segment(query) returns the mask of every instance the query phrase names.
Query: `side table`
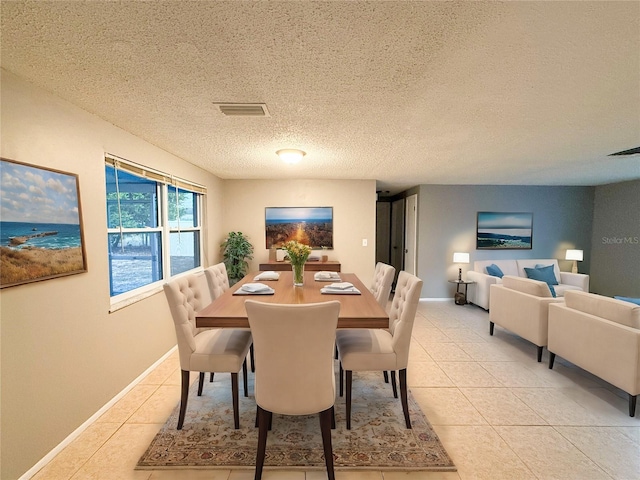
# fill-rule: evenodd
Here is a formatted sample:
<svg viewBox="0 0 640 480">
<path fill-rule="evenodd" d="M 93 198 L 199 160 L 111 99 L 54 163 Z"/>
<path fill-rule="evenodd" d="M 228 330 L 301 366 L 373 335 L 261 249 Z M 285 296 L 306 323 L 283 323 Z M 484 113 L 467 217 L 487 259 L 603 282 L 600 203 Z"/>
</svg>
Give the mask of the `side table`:
<svg viewBox="0 0 640 480">
<path fill-rule="evenodd" d="M 449 284 L 450 283 L 456 284 L 456 293 L 454 299 L 455 305 L 463 305 L 467 304 L 467 289 L 469 284 L 473 284 L 477 283 L 473 281 L 468 281 L 448 280 Z M 460 292 L 460 286 L 464 284 L 464 292 Z"/>
</svg>

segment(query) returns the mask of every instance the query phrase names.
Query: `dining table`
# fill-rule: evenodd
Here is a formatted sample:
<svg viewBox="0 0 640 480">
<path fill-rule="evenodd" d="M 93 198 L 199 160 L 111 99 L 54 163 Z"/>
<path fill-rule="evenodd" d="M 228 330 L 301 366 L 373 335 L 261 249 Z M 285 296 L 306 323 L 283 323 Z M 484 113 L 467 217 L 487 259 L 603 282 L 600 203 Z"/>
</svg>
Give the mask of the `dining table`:
<svg viewBox="0 0 640 480">
<path fill-rule="evenodd" d="M 314 279 L 317 272 L 304 271 L 304 281 L 302 286 L 293 286 L 293 271 L 280 271 L 276 280 L 255 280 L 256 276 L 265 272 L 250 272 L 241 280 L 232 286 L 207 306 L 195 313 L 196 327 L 249 328 L 248 316 L 244 304 L 247 299 L 276 304 L 305 304 L 338 300 L 341 305 L 337 328 L 389 328 L 389 315 L 377 301 L 366 285 L 353 273 L 339 273 L 339 280 L 323 281 Z M 361 293 L 357 294 L 331 293 L 324 293 L 320 290 L 333 282 L 350 282 Z M 271 294 L 243 294 L 241 289 L 244 284 L 258 282 L 270 286 L 275 291 Z"/>
</svg>

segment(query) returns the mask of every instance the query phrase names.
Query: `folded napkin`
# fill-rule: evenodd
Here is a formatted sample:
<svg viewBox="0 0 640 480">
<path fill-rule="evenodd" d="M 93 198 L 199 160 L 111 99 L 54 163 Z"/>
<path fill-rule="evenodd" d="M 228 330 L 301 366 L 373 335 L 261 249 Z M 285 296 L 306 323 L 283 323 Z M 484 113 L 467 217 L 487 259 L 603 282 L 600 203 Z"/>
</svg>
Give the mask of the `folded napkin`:
<svg viewBox="0 0 640 480">
<path fill-rule="evenodd" d="M 345 290 L 353 288 L 355 288 L 353 284 L 349 282 L 342 282 L 338 283 L 333 283 L 325 287 L 324 288 L 332 290 Z"/>
<path fill-rule="evenodd" d="M 239 289 L 250 293 L 258 293 L 265 292 L 269 291 L 270 292 L 274 290 L 270 287 L 264 284 L 260 283 L 246 283 Z"/>
<path fill-rule="evenodd" d="M 255 281 L 264 280 L 278 280 L 280 275 L 278 272 L 272 271 L 266 271 L 262 272 L 253 278 Z"/>
<path fill-rule="evenodd" d="M 362 293 L 354 286 L 346 288 L 330 288 L 330 286 L 327 286 L 320 289 L 322 294 L 346 294 L 359 295 Z"/>
<path fill-rule="evenodd" d="M 316 281 L 331 281 L 340 280 L 340 275 L 336 272 L 324 271 L 320 271 L 316 273 L 315 273 L 314 277 Z"/>
</svg>

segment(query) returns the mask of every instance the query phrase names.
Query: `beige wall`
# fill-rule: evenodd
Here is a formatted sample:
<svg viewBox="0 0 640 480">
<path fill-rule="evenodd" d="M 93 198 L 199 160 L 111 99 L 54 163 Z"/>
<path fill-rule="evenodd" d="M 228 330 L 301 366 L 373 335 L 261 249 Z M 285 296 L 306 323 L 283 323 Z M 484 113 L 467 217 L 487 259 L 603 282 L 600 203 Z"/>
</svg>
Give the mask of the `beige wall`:
<svg viewBox="0 0 640 480">
<path fill-rule="evenodd" d="M 14 479 L 22 475 L 175 345 L 175 333 L 164 295 L 159 293 L 110 314 L 107 254 L 104 161 L 105 151 L 208 186 L 206 220 L 208 231 L 205 266 L 220 261 L 220 244 L 228 232 L 240 230 L 249 235 L 256 252 L 253 268 L 268 258 L 264 234 L 264 206 L 334 206 L 334 250 L 328 252 L 330 259 L 341 260 L 344 271 L 354 272 L 366 279 L 372 278 L 375 258 L 375 181 L 224 181 L 70 104 L 2 71 L 1 97 L 1 157 L 78 174 L 88 268 L 86 273 L 0 290 L 1 416 L 1 478 Z M 368 239 L 368 247 L 362 247 L 362 238 Z"/>
<path fill-rule="evenodd" d="M 218 243 L 222 242 L 228 231 L 241 231 L 248 236 L 255 249 L 254 259 L 250 264 L 250 268 L 258 270 L 258 263 L 268 261 L 269 252 L 266 247 L 265 230 L 265 207 L 322 206 L 332 206 L 334 218 L 334 249 L 328 252 L 329 259 L 340 261 L 342 265 L 342 271 L 355 273 L 362 279 L 372 279 L 375 266 L 375 231 L 376 203 L 375 180 L 300 180 L 296 181 L 280 180 L 226 180 L 223 185 L 224 198 L 223 227 L 224 232 Z M 368 247 L 362 247 L 362 239 L 367 239 Z"/>
<path fill-rule="evenodd" d="M 207 217 L 210 238 L 219 238 L 221 218 L 221 181 L 214 176 L 86 112 L 40 90 L 2 70 L 1 99 L 1 157 L 78 174 L 82 209 L 88 268 L 86 273 L 3 289 L 0 293 L 1 311 L 1 464 L 0 479 L 16 479 L 25 472 L 175 345 L 175 333 L 164 295 L 160 293 L 110 314 L 107 256 L 104 157 L 105 151 L 204 184 L 208 187 Z M 217 261 L 218 247 L 209 240 L 207 256 Z"/>
</svg>

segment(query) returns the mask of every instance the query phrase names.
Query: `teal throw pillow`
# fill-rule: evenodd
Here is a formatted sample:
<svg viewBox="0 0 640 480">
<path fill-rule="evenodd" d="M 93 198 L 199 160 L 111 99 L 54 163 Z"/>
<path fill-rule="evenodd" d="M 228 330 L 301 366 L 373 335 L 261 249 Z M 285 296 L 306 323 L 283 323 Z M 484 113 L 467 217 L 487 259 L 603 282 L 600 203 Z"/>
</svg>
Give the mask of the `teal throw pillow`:
<svg viewBox="0 0 640 480">
<path fill-rule="evenodd" d="M 553 273 L 553 267 L 552 265 L 548 267 L 538 268 L 524 268 L 526 274 L 528 278 L 540 281 L 547 283 L 553 297 L 555 298 L 556 294 L 555 290 L 553 286 L 558 284 Z M 550 268 L 551 277 L 549 274 L 548 268 Z"/>
<path fill-rule="evenodd" d="M 620 300 L 625 301 L 636 304 L 636 305 L 640 305 L 640 298 L 635 298 L 619 296 L 614 296 L 614 298 Z"/>
<path fill-rule="evenodd" d="M 501 278 L 505 275 L 504 274 L 500 268 L 495 264 L 493 264 L 486 267 L 487 274 L 500 278 Z"/>
<path fill-rule="evenodd" d="M 540 264 L 538 264 L 534 267 L 538 270 L 542 271 L 546 278 L 544 281 L 551 285 L 557 285 L 559 284 L 556 277 L 555 278 L 554 266 L 552 265 L 545 266 Z"/>
</svg>

